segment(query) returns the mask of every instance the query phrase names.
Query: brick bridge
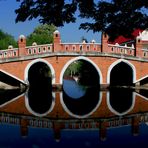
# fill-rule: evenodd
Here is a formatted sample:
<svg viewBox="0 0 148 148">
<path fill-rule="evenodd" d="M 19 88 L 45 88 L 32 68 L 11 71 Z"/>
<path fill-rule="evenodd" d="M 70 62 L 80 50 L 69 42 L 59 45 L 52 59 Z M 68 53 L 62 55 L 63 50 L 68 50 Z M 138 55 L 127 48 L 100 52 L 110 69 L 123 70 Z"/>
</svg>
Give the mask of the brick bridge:
<svg viewBox="0 0 148 148">
<path fill-rule="evenodd" d="M 132 73 L 132 83 L 136 84 L 140 84 L 140 82 L 148 79 L 148 31 L 146 30 L 138 34 L 138 35 L 133 43 L 124 44 L 120 45 L 118 43 L 114 44 L 108 43 L 108 37 L 106 34 L 102 34 L 101 43 L 96 43 L 93 39 L 91 43 L 81 42 L 83 43 L 61 43 L 60 31 L 56 31 L 52 34 L 54 35 L 54 40 L 53 44 L 39 45 L 33 42 L 32 46 L 26 46 L 26 40 L 25 36 L 21 35 L 18 40 L 18 48 L 14 48 L 11 46 L 7 47 L 10 49 L 0 51 L 0 74 L 3 75 L 9 76 L 18 80 L 25 84 L 29 84 L 28 79 L 28 72 L 32 65 L 38 62 L 42 62 L 48 65 L 51 71 L 52 75 L 52 85 L 62 85 L 63 81 L 63 76 L 65 71 L 69 65 L 75 61 L 79 60 L 83 60 L 87 61 L 92 64 L 97 71 L 100 78 L 100 84 L 106 86 L 110 85 L 110 78 L 111 72 L 115 67 L 121 63 L 128 66 Z M 122 78 L 119 73 L 117 76 Z M 0 81 L 4 81 L 1 78 Z"/>
</svg>

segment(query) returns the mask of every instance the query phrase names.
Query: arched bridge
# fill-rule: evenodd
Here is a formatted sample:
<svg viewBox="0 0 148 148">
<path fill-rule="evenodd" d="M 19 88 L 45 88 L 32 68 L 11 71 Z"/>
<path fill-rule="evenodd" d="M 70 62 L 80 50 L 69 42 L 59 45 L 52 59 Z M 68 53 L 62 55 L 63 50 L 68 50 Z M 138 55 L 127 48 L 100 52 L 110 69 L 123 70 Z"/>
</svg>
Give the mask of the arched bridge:
<svg viewBox="0 0 148 148">
<path fill-rule="evenodd" d="M 14 79 L 19 81 L 22 83 L 29 84 L 28 78 L 29 76 L 29 71 L 31 67 L 37 63 L 43 63 L 50 68 L 51 72 L 52 81 L 52 85 L 63 85 L 63 79 L 64 73 L 70 64 L 78 60 L 88 61 L 96 70 L 98 74 L 99 78 L 99 84 L 105 86 L 109 86 L 113 79 L 119 78 L 119 80 L 130 79 L 133 84 L 141 84 L 141 82 L 147 83 L 148 79 L 148 32 L 144 31 L 137 37 L 133 43 L 121 45 L 117 44 L 108 44 L 108 37 L 106 34 L 102 34 L 102 38 L 101 43 L 96 43 L 94 40 L 90 43 L 83 42 L 81 43 L 61 43 L 60 31 L 54 31 L 54 40 L 53 44 L 38 45 L 34 42 L 32 46 L 26 46 L 26 40 L 25 36 L 21 35 L 18 41 L 18 48 L 14 48 L 10 46 L 8 50 L 0 50 L 0 81 L 7 81 L 2 77 L 9 76 Z M 36 75 L 36 73 L 33 74 Z"/>
</svg>

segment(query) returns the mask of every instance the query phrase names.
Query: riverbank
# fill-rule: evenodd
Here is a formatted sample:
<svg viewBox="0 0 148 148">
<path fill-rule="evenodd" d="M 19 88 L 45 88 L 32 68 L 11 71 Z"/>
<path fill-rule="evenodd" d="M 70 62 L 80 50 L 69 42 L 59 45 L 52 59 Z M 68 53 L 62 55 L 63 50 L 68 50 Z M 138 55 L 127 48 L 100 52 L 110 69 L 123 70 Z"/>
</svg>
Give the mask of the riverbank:
<svg viewBox="0 0 148 148">
<path fill-rule="evenodd" d="M 100 90 L 103 90 L 101 91 L 105 90 L 109 90 L 111 88 L 127 88 L 137 90 L 142 90 L 140 89 L 147 90 L 148 90 L 148 85 L 138 86 L 122 86 L 110 87 L 106 85 L 101 85 L 100 88 Z M 8 85 L 8 84 L 1 82 L 0 83 L 0 90 L 7 90 L 22 89 L 23 88 L 24 91 L 25 88 L 24 87 L 20 88 L 20 87 Z M 62 85 L 60 84 L 56 84 L 52 86 L 53 91 L 61 91 L 62 89 Z"/>
<path fill-rule="evenodd" d="M 118 88 L 132 89 L 135 90 L 148 90 L 148 86 L 110 86 L 112 87 L 108 87 L 107 89 Z"/>
<path fill-rule="evenodd" d="M 20 88 L 16 86 L 12 86 L 2 82 L 0 82 L 0 90 L 7 90 L 18 89 Z"/>
</svg>

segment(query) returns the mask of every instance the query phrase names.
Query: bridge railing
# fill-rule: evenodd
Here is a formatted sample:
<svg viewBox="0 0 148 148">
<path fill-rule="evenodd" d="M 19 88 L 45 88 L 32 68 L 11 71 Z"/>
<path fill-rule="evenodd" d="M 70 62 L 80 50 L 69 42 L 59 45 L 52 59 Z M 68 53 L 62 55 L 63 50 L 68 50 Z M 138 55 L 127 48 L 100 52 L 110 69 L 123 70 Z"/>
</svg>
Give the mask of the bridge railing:
<svg viewBox="0 0 148 148">
<path fill-rule="evenodd" d="M 148 49 L 142 49 L 142 58 L 148 58 Z"/>
<path fill-rule="evenodd" d="M 114 44 L 108 44 L 108 53 L 118 54 L 123 55 L 135 56 L 135 50 L 134 46 L 130 47 L 117 45 L 118 44 L 112 45 Z"/>
<path fill-rule="evenodd" d="M 27 46 L 26 49 L 25 54 L 28 55 L 42 54 L 46 53 L 53 52 L 53 44 L 45 44 L 43 45 L 39 45 L 31 46 Z"/>
<path fill-rule="evenodd" d="M 97 43 L 63 43 L 61 45 L 62 47 L 62 51 L 67 52 L 93 52 L 91 51 L 101 52 L 101 44 Z"/>
<path fill-rule="evenodd" d="M 19 52 L 18 48 L 11 48 L 13 49 L 0 50 L 0 59 L 9 58 L 13 58 L 18 57 Z"/>
</svg>

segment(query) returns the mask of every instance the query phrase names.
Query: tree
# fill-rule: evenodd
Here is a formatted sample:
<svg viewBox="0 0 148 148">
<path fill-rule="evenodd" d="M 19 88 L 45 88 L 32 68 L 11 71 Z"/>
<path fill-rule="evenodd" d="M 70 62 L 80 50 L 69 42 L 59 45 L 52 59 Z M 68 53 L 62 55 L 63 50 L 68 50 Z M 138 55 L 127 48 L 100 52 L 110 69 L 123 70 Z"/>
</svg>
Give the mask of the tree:
<svg viewBox="0 0 148 148">
<path fill-rule="evenodd" d="M 94 67 L 93 68 L 92 64 L 84 60 L 80 60 L 76 61 L 70 64 L 66 70 L 64 74 L 64 77 L 71 76 L 71 77 L 75 76 L 79 77 L 79 84 L 88 85 L 95 85 L 99 84 L 99 78 L 98 73 Z"/>
<path fill-rule="evenodd" d="M 74 22 L 76 21 L 76 17 L 75 13 L 79 11 L 79 13 L 78 17 L 87 19 L 87 22 L 83 23 L 80 25 L 80 29 L 91 30 L 95 32 L 103 31 L 104 32 L 108 34 L 110 38 L 110 40 L 114 40 L 117 36 L 122 35 L 125 37 L 130 37 L 132 36 L 132 32 L 136 29 L 146 29 L 148 25 L 148 12 L 147 14 L 148 5 L 147 0 L 91 0 L 68 0 L 70 1 L 64 0 L 22 0 L 19 8 L 15 11 L 17 15 L 16 20 L 16 22 L 28 20 L 30 20 L 38 17 L 40 22 L 44 24 L 44 23 L 53 24 L 58 27 L 59 26 L 63 26 L 65 22 L 66 23 Z M 20 3 L 20 0 L 16 0 L 19 1 Z"/>
<path fill-rule="evenodd" d="M 27 45 L 30 45 L 28 46 L 32 45 L 33 42 L 36 42 L 38 44 L 48 44 L 53 42 L 53 33 L 56 29 L 57 28 L 53 25 L 49 25 L 45 24 L 44 25 L 40 25 L 34 29 L 33 33 L 30 34 L 27 38 Z"/>
<path fill-rule="evenodd" d="M 73 63 L 69 65 L 64 74 L 64 76 L 78 76 L 80 72 L 81 69 L 82 61 L 77 61 L 73 62 Z"/>
<path fill-rule="evenodd" d="M 4 32 L 0 29 L 0 50 L 4 49 L 8 49 L 8 46 L 11 45 L 14 47 L 17 47 L 17 43 L 14 38 L 14 37 L 9 34 Z"/>
</svg>

